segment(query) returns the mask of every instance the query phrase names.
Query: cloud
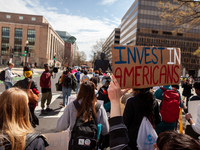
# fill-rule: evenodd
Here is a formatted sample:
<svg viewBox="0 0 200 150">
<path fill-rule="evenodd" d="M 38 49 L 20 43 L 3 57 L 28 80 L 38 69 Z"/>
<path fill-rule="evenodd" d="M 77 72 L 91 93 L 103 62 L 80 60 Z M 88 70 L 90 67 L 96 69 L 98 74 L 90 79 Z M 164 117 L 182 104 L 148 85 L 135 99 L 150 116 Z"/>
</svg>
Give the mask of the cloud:
<svg viewBox="0 0 200 150">
<path fill-rule="evenodd" d="M 69 9 L 65 8 L 64 11 L 65 9 L 66 13 L 69 13 Z"/>
<path fill-rule="evenodd" d="M 108 12 L 105 8 L 104 11 L 105 12 L 107 13 Z"/>
<path fill-rule="evenodd" d="M 110 5 L 117 1 L 118 0 L 102 0 L 101 4 L 104 5 Z"/>
<path fill-rule="evenodd" d="M 52 26 L 54 30 L 57 30 L 66 31 L 77 38 L 77 43 L 80 51 L 84 51 L 87 55 L 87 60 L 91 59 L 89 57 L 91 53 L 91 48 L 96 42 L 98 40 L 102 38 L 107 38 L 111 33 L 120 23 L 120 19 L 117 19 L 113 17 L 113 20 L 112 20 L 105 18 L 101 19 L 103 18 L 88 19 L 90 18 L 74 15 L 61 13 L 57 12 L 54 10 L 49 10 L 43 6 L 41 5 L 39 0 L 32 1 L 30 0 L 10 0 L 9 6 L 7 3 L 7 0 L 1 0 L 0 3 L 0 10 L 5 12 L 22 13 L 26 14 L 43 15 L 48 21 Z"/>
<path fill-rule="evenodd" d="M 57 8 L 55 7 L 47 7 L 47 10 L 57 10 Z"/>
</svg>

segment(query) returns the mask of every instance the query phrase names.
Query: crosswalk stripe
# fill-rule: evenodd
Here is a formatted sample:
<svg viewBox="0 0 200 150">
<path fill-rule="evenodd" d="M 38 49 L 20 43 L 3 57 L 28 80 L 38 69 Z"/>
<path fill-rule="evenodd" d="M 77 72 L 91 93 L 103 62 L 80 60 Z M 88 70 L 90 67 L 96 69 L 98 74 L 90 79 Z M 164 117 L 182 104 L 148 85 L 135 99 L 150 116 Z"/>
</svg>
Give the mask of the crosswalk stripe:
<svg viewBox="0 0 200 150">
<path fill-rule="evenodd" d="M 42 101 L 38 102 L 38 105 L 35 109 L 35 115 L 39 118 L 57 118 L 57 116 L 39 116 L 41 113 L 42 108 L 41 107 L 41 102 Z M 62 94 L 53 93 L 52 92 L 52 97 L 51 104 Z"/>
</svg>

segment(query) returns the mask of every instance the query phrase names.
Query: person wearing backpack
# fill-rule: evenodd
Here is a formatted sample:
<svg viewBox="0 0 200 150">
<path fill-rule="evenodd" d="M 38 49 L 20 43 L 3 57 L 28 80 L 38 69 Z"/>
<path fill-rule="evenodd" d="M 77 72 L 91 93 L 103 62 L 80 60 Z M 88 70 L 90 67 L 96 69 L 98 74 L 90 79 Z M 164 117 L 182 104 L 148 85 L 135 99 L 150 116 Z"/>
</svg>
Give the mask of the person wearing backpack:
<svg viewBox="0 0 200 150">
<path fill-rule="evenodd" d="M 31 83 L 30 88 L 33 92 L 38 98 L 39 100 L 39 92 L 37 87 L 37 83 L 33 80 L 32 79 L 32 73 L 33 75 L 31 68 L 27 66 L 26 65 L 23 69 L 23 73 L 25 78 L 22 80 L 17 81 L 14 86 L 15 87 L 17 87 L 23 90 L 28 89 L 28 87 L 31 81 Z M 30 118 L 31 125 L 35 128 L 37 124 L 38 126 L 39 124 L 39 120 L 35 114 L 34 112 L 36 105 L 37 107 L 37 102 L 34 103 L 29 100 L 29 104 L 28 102 L 31 117 Z"/>
<path fill-rule="evenodd" d="M 22 90 L 18 88 L 14 87 L 3 92 L 0 96 L 0 111 L 1 109 L 0 118 L 0 131 L 1 129 L 0 138 L 0 149 L 11 150 L 45 150 L 45 149 L 48 145 L 47 141 L 46 141 L 45 137 L 39 134 L 33 134 L 33 129 L 29 121 L 29 115 L 28 98 L 27 94 Z"/>
<path fill-rule="evenodd" d="M 150 91 L 150 88 L 143 88 L 141 89 L 134 89 L 136 92 L 135 96 L 131 97 L 128 99 L 127 100 L 123 115 L 124 124 L 125 124 L 128 130 L 128 136 L 130 140 L 128 144 L 131 149 L 136 150 L 138 149 L 137 145 L 138 145 L 137 141 L 138 137 L 138 133 L 143 119 L 145 116 L 149 121 L 153 128 L 155 128 L 155 125 L 159 124 L 161 120 L 161 116 L 160 116 L 158 103 L 155 99 L 153 95 Z"/>
<path fill-rule="evenodd" d="M 81 75 L 80 69 L 76 70 L 79 71 L 75 73 L 75 76 L 77 80 L 77 85 L 76 94 L 78 94 L 80 87 L 80 73 Z"/>
<path fill-rule="evenodd" d="M 154 94 L 155 98 L 161 100 L 160 107 L 160 111 L 162 118 L 162 120 L 160 124 L 156 125 L 156 131 L 158 135 L 162 132 L 172 130 L 174 130 L 176 126 L 177 120 L 178 122 L 179 116 L 180 108 L 183 107 L 183 103 L 182 102 L 180 93 L 177 89 L 173 89 L 171 85 L 166 85 L 168 86 L 164 86 L 157 90 L 156 91 Z"/>
<path fill-rule="evenodd" d="M 73 80 L 74 76 L 71 72 L 71 68 L 67 67 L 66 71 L 64 71 L 62 76 L 61 77 L 60 82 L 62 85 L 63 100 L 63 104 L 62 102 L 61 104 L 64 108 L 66 104 L 67 106 L 69 96 L 71 95 Z"/>
<path fill-rule="evenodd" d="M 5 86 L 5 90 L 6 90 L 12 87 L 13 85 L 13 80 L 12 79 L 18 76 L 13 74 L 12 73 L 11 71 L 14 66 L 14 64 L 13 63 L 9 63 L 7 68 L 3 71 L 4 73 L 1 72 L 1 80 L 3 81 Z M 4 79 L 2 76 L 5 76 Z"/>
<path fill-rule="evenodd" d="M 108 134 L 109 130 L 108 119 L 106 112 L 102 105 L 100 105 L 97 101 L 95 94 L 95 84 L 90 81 L 86 81 L 81 84 L 79 94 L 78 92 L 77 98 L 74 102 L 69 104 L 65 109 L 63 115 L 59 118 L 57 123 L 57 127 L 56 127 L 58 131 L 63 131 L 68 129 L 69 127 L 70 133 L 69 139 L 70 139 L 69 145 L 69 149 L 72 150 L 86 150 L 84 149 L 90 150 L 94 149 L 95 145 L 95 141 L 97 137 L 97 125 L 100 124 L 102 125 L 101 134 L 103 135 Z M 88 132 L 83 132 L 86 131 Z"/>
<path fill-rule="evenodd" d="M 83 72 L 84 74 L 81 79 L 82 82 L 87 81 L 91 80 L 90 79 L 90 76 L 89 78 L 88 74 L 86 70 Z"/>
</svg>

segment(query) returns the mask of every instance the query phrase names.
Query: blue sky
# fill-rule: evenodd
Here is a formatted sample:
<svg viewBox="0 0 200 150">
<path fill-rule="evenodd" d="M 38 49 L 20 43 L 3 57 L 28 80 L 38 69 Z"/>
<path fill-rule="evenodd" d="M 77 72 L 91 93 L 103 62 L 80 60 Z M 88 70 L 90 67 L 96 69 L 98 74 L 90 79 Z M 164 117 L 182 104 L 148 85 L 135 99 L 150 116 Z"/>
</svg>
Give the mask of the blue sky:
<svg viewBox="0 0 200 150">
<path fill-rule="evenodd" d="M 43 15 L 49 22 L 53 26 L 54 30 L 66 31 L 77 38 L 77 43 L 80 51 L 85 51 L 87 55 L 87 60 L 89 60 L 92 45 L 94 45 L 96 41 L 102 38 L 107 38 L 114 29 L 120 25 L 121 19 L 132 4 L 135 0 L 9 0 L 9 4 L 7 0 L 0 0 L 0 11 L 18 13 L 32 14 L 39 15 Z"/>
</svg>

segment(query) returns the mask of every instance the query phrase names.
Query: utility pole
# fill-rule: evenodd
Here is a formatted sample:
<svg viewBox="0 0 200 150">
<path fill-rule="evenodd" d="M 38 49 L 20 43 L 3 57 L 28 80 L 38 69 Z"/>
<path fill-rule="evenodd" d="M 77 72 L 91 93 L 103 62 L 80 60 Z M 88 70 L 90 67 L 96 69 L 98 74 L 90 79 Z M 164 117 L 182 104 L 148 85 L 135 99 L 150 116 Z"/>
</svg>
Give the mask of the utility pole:
<svg viewBox="0 0 200 150">
<path fill-rule="evenodd" d="M 27 56 L 29 52 L 29 47 L 26 46 L 30 43 L 29 42 L 27 39 L 25 49 L 24 48 L 25 57 L 25 66 L 27 66 Z"/>
</svg>

